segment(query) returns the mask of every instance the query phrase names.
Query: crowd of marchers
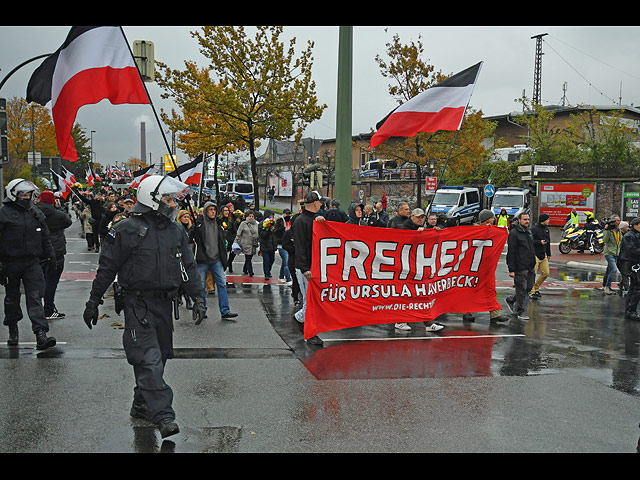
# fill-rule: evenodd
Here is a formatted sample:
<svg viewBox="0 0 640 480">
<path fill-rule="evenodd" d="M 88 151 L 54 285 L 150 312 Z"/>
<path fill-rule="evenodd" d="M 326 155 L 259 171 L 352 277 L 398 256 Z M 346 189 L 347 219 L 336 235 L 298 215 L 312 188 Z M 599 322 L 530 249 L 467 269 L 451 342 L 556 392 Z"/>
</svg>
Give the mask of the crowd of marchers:
<svg viewBox="0 0 640 480">
<path fill-rule="evenodd" d="M 38 351 L 54 347 L 56 339 L 49 335 L 49 320 L 66 317 L 55 305 L 56 289 L 64 268 L 66 249 L 65 230 L 72 226 L 74 215 L 80 222 L 88 251 L 98 253 L 98 269 L 81 317 L 90 329 L 97 323 L 104 294 L 112 287 L 116 313 L 124 312 L 123 346 L 129 363 L 133 366 L 136 383 L 130 415 L 157 423 L 163 438 L 179 432 L 172 406 L 172 391 L 162 378 L 166 361 L 173 356 L 173 316 L 185 302 L 197 326 L 207 317 L 207 295 L 216 294 L 221 320 L 232 320 L 239 316 L 230 309 L 225 272 L 233 273 L 242 263 L 242 274 L 254 276 L 254 256 L 260 257 L 265 281 L 277 275 L 280 282 L 290 286 L 295 306 L 291 317 L 303 329 L 305 320 L 308 283 L 311 279 L 313 222 L 330 221 L 370 227 L 421 231 L 450 228 L 436 215 L 402 202 L 389 216 L 385 198 L 372 205 L 353 203 L 345 213 L 338 202 L 311 190 L 303 198 L 295 215 L 287 208 L 278 216 L 268 210 L 262 212 L 238 197 L 205 198 L 201 208 L 192 207 L 188 186 L 170 177 L 150 176 L 142 181 L 134 195 L 120 193 L 108 187 L 95 194 L 75 189 L 66 199 L 50 191 L 39 191 L 32 182 L 20 178 L 9 182 L 0 211 L 0 284 L 5 285 L 4 323 L 9 329 L 8 345 L 15 348 L 19 341 L 18 322 L 24 317 L 20 305 L 21 285 L 25 295 L 28 315 Z M 549 274 L 550 243 L 548 215 L 541 214 L 533 226 L 528 212 L 506 222 L 486 208 L 478 214 L 476 225 L 495 225 L 508 231 L 506 263 L 514 284 L 514 293 L 504 299 L 512 315 L 502 315 L 502 309 L 489 312 L 492 325 L 517 319 L 526 321 L 529 301 L 541 298 L 540 287 Z M 611 281 L 619 270 L 621 276 L 620 288 L 625 294 L 625 319 L 638 320 L 637 307 L 640 300 L 640 216 L 627 224 L 614 215 L 604 228 L 605 255 L 609 267 L 603 286 L 606 294 L 614 293 Z M 446 327 L 436 320 L 425 322 L 426 331 L 437 332 Z M 401 332 L 413 329 L 407 323 L 395 323 L 394 328 Z M 317 335 L 306 340 L 309 344 L 322 346 L 323 342 Z M 474 322 L 474 314 L 463 314 L 463 322 Z M 282 259 L 277 273 L 274 269 L 276 254 Z"/>
</svg>

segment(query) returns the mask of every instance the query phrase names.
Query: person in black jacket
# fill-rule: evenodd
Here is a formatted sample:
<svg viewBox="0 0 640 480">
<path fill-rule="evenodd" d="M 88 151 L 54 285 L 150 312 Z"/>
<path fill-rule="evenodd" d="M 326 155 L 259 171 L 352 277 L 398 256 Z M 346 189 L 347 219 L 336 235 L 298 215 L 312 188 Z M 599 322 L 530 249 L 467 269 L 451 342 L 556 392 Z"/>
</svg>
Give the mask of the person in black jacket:
<svg viewBox="0 0 640 480">
<path fill-rule="evenodd" d="M 141 180 L 137 193 L 137 202 L 130 212 L 130 216 L 113 225 L 106 236 L 97 271 L 82 317 L 90 329 L 98 323 L 98 308 L 103 296 L 116 277 L 122 289 L 121 303 L 116 305 L 116 312 L 124 311 L 123 347 L 128 361 L 133 368 L 136 383 L 130 415 L 136 418 L 143 418 L 157 424 L 162 438 L 179 433 L 179 428 L 175 421 L 175 412 L 172 406 L 173 392 L 163 379 L 166 361 L 173 356 L 173 304 L 182 287 L 194 300 L 193 317 L 200 320 L 205 314 L 202 287 L 195 260 L 183 228 L 176 221 L 179 204 L 188 192 L 188 186 L 168 176 L 153 175 Z"/>
<path fill-rule="evenodd" d="M 259 232 L 260 251 L 263 259 L 263 272 L 266 280 L 271 279 L 271 269 L 275 260 L 275 253 L 277 246 L 276 238 L 274 234 L 274 229 L 275 223 L 273 219 L 265 214 L 266 218 L 262 223 Z"/>
<path fill-rule="evenodd" d="M 536 258 L 532 234 L 529 228 L 530 222 L 530 218 L 529 214 L 523 212 L 518 216 L 518 220 L 510 231 L 508 239 L 507 263 L 509 274 L 514 280 L 515 294 L 507 297 L 506 300 L 510 310 L 517 315 L 520 320 L 529 320 L 527 313 L 529 298 L 528 294 L 532 289 L 535 279 L 535 272 Z"/>
<path fill-rule="evenodd" d="M 300 303 L 300 289 L 295 271 L 295 244 L 293 236 L 293 224 L 300 215 L 300 213 L 291 217 L 291 228 L 285 230 L 281 241 L 282 249 L 287 252 L 287 264 L 289 272 L 291 272 L 291 286 L 292 288 L 291 295 L 294 300 L 294 305 L 297 307 Z"/>
<path fill-rule="evenodd" d="M 281 265 L 279 275 L 279 280 L 282 282 L 286 282 L 287 285 L 292 285 L 292 278 L 291 271 L 288 266 L 289 262 L 289 253 L 283 246 L 283 238 L 285 233 L 291 229 L 292 224 L 291 209 L 285 208 L 281 217 L 277 218 L 275 222 L 274 231 L 275 240 L 276 240 L 277 249 L 281 259 Z"/>
<path fill-rule="evenodd" d="M 55 305 L 55 295 L 60 278 L 64 268 L 66 249 L 66 239 L 64 230 L 72 225 L 72 219 L 63 209 L 59 207 L 59 201 L 51 191 L 42 191 L 39 202 L 37 205 L 40 210 L 45 216 L 50 233 L 52 246 L 55 254 L 55 266 L 44 265 L 43 271 L 45 278 L 44 309 L 44 313 L 47 320 L 56 319 L 65 317 L 64 313 L 58 311 Z"/>
<path fill-rule="evenodd" d="M 346 212 L 340 209 L 340 203 L 338 199 L 333 199 L 330 203 L 330 207 L 324 215 L 325 220 L 345 223 L 349 218 Z"/>
<path fill-rule="evenodd" d="M 55 264 L 55 257 L 45 216 L 41 211 L 33 206 L 33 196 L 38 188 L 31 182 L 20 177 L 9 182 L 5 189 L 6 197 L 0 210 L 0 284 L 5 286 L 4 312 L 5 316 L 4 323 L 9 329 L 8 346 L 17 346 L 19 339 L 18 321 L 23 318 L 20 302 L 20 290 L 21 282 L 24 287 L 28 315 L 31 321 L 32 331 L 36 336 L 37 350 L 48 349 L 56 344 L 55 338 L 47 336 L 49 326 L 44 313 L 42 298 L 44 287 L 44 276 L 41 262 L 47 262 L 52 268 Z"/>
<path fill-rule="evenodd" d="M 640 268 L 640 217 L 637 217 L 630 221 L 630 228 L 624 235 L 622 239 L 622 245 L 620 259 L 626 266 L 621 268 L 621 273 L 629 275 L 629 288 L 625 300 L 625 319 L 639 321 L 640 317 L 637 311 L 637 307 L 640 300 L 640 270 L 634 272 L 634 268 Z"/>
<path fill-rule="evenodd" d="M 531 299 L 539 299 L 541 296 L 539 288 L 549 275 L 549 263 L 548 259 L 551 257 L 550 242 L 550 235 L 548 227 L 550 220 L 549 215 L 545 214 L 541 214 L 537 223 L 531 229 L 533 240 L 536 259 L 536 263 L 534 271 L 539 271 L 539 275 L 529 293 Z"/>
<path fill-rule="evenodd" d="M 84 203 L 90 206 L 92 221 L 92 226 L 94 233 L 93 235 L 95 244 L 95 253 L 99 253 L 100 247 L 100 238 L 97 232 L 99 228 L 101 218 L 105 211 L 104 204 L 104 200 L 101 193 L 97 193 L 91 197 L 85 195 L 74 189 L 74 194 Z"/>
<path fill-rule="evenodd" d="M 208 201 L 203 208 L 204 214 L 197 218 L 191 230 L 191 238 L 195 243 L 197 269 L 201 277 L 204 301 L 206 311 L 206 283 L 207 273 L 211 271 L 215 280 L 218 299 L 218 305 L 222 319 L 227 320 L 238 316 L 230 311 L 229 302 L 226 286 L 226 280 L 225 269 L 227 268 L 228 260 L 226 245 L 226 241 L 220 219 L 217 215 L 217 208 L 214 202 Z M 200 324 L 200 320 L 195 323 Z"/>
<path fill-rule="evenodd" d="M 304 203 L 304 209 L 293 224 L 293 232 L 295 247 L 295 269 L 300 291 L 302 306 L 294 315 L 295 320 L 299 322 L 300 325 L 304 324 L 306 308 L 306 299 L 308 282 L 312 277 L 311 269 L 312 259 L 312 247 L 313 225 L 313 221 L 325 221 L 324 217 L 316 216 L 322 205 L 323 199 L 321 195 L 315 191 L 311 191 L 305 196 Z M 306 341 L 311 344 L 323 344 L 322 340 L 316 335 Z"/>
</svg>

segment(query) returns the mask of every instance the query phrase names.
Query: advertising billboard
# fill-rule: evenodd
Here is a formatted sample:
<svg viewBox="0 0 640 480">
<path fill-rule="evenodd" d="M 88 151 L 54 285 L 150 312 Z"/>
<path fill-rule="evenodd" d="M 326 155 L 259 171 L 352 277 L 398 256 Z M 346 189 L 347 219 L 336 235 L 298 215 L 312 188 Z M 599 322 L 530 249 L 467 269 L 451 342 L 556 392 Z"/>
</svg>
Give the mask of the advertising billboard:
<svg viewBox="0 0 640 480">
<path fill-rule="evenodd" d="M 540 187 L 539 208 L 539 213 L 549 215 L 550 219 L 550 225 L 559 226 L 564 226 L 567 217 L 575 207 L 582 225 L 586 219 L 584 212 L 589 211 L 595 212 L 595 183 L 582 183 L 578 184 L 564 183 L 541 183 Z"/>
</svg>

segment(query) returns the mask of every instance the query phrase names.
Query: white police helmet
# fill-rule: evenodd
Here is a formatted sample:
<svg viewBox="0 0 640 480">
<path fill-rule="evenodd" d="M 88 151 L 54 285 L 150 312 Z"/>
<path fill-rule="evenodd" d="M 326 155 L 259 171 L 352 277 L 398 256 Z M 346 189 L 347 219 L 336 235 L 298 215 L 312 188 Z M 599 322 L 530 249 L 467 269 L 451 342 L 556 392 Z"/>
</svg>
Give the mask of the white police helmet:
<svg viewBox="0 0 640 480">
<path fill-rule="evenodd" d="M 189 186 L 169 176 L 153 175 L 142 180 L 137 191 L 137 199 L 138 203 L 171 219 L 175 220 L 180 209 L 178 203 L 182 201 L 189 192 Z"/>
<path fill-rule="evenodd" d="M 6 193 L 7 199 L 29 210 L 33 205 L 33 197 L 35 192 L 39 192 L 39 190 L 33 182 L 20 178 L 16 178 L 8 183 L 5 189 Z M 31 196 L 27 199 L 23 198 L 19 198 L 19 195 L 31 193 Z"/>
</svg>

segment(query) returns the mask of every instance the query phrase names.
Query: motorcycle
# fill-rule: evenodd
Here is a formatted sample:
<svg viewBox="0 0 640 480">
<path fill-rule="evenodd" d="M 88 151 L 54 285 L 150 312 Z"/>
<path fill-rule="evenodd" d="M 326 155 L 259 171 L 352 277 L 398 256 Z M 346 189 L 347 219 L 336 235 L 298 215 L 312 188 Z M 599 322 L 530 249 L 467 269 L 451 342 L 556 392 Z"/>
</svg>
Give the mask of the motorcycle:
<svg viewBox="0 0 640 480">
<path fill-rule="evenodd" d="M 589 249 L 593 246 L 593 252 L 599 254 L 603 253 L 604 247 L 604 236 L 603 231 L 596 219 L 595 223 L 597 227 L 592 231 L 591 240 L 591 245 L 587 245 L 587 230 L 583 227 L 577 226 L 577 227 L 568 222 L 563 228 L 562 235 L 559 245 L 559 251 L 563 254 L 569 254 L 572 249 L 582 251 Z"/>
</svg>

